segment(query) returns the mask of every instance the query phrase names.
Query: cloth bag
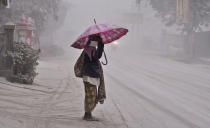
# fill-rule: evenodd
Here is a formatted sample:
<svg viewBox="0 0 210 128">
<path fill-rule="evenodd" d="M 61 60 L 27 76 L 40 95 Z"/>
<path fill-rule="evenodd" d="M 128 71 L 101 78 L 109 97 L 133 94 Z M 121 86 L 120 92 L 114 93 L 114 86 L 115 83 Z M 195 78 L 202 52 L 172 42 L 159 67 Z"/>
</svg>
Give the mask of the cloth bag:
<svg viewBox="0 0 210 128">
<path fill-rule="evenodd" d="M 83 77 L 82 74 L 82 70 L 84 62 L 85 52 L 83 51 L 80 56 L 77 60 L 74 66 L 74 72 L 76 77 L 82 78 Z"/>
</svg>

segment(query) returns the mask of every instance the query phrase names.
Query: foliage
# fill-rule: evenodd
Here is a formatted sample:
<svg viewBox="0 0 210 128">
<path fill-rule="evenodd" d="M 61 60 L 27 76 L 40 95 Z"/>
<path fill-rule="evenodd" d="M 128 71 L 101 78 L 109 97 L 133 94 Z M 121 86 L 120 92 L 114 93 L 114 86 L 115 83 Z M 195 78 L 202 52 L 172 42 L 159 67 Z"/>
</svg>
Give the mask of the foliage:
<svg viewBox="0 0 210 128">
<path fill-rule="evenodd" d="M 14 51 L 9 53 L 13 60 L 13 72 L 16 77 L 17 77 L 19 82 L 28 84 L 32 84 L 32 83 L 34 79 L 37 74 L 35 71 L 38 64 L 37 59 L 38 61 L 39 56 L 39 52 L 33 49 L 28 45 L 24 43 L 19 42 L 15 42 L 14 45 Z"/>
<path fill-rule="evenodd" d="M 192 31 L 201 31 L 202 29 L 201 25 L 202 26 L 208 26 L 210 22 L 210 1 L 208 0 L 189 0 L 190 2 L 189 6 L 190 8 L 190 20 L 188 24 L 184 24 L 183 31 L 189 32 Z M 157 16 L 162 18 L 161 19 L 167 24 L 165 25 L 170 26 L 176 23 L 176 4 L 177 4 L 176 0 L 149 0 L 149 2 L 154 10 L 157 12 Z"/>
</svg>

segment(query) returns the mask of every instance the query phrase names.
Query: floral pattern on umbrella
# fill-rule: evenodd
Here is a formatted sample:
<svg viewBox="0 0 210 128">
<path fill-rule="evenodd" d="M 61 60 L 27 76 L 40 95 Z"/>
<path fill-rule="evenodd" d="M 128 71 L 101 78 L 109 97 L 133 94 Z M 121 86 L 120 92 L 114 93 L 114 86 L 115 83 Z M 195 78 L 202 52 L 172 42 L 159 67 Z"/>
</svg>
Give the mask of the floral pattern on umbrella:
<svg viewBox="0 0 210 128">
<path fill-rule="evenodd" d="M 90 27 L 81 35 L 79 37 L 71 46 L 75 48 L 81 49 L 84 48 L 88 41 L 88 37 L 91 35 L 96 34 L 100 34 L 100 35 L 102 39 L 104 44 L 107 44 L 112 42 L 118 39 L 127 34 L 128 30 L 128 29 L 114 25 L 104 24 L 96 24 Z"/>
</svg>

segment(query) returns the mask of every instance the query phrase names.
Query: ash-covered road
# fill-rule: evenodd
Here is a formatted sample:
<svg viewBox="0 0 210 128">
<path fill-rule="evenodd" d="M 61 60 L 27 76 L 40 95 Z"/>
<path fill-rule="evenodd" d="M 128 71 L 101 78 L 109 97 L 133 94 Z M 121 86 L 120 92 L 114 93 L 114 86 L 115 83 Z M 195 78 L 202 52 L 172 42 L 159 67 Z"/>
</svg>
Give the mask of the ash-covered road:
<svg viewBox="0 0 210 128">
<path fill-rule="evenodd" d="M 169 59 L 156 56 L 142 56 L 140 55 L 137 57 L 130 58 L 128 57 L 123 58 L 119 56 L 110 59 L 111 62 L 109 67 L 107 67 L 106 76 L 107 85 L 110 89 L 111 96 L 121 112 L 128 127 L 135 128 L 204 128 L 208 128 L 210 124 L 210 92 L 210 70 L 209 65 L 195 64 L 189 64 L 181 62 L 170 60 Z"/>
<path fill-rule="evenodd" d="M 139 55 L 138 59 L 130 58 L 122 59 L 118 57 L 114 57 L 110 58 L 110 64 L 104 68 L 107 93 L 107 99 L 104 105 L 98 105 L 93 114 L 101 120 L 98 122 L 87 122 L 82 120 L 83 113 L 84 91 L 82 81 L 74 77 L 73 70 L 73 65 L 75 61 L 75 57 L 62 57 L 47 59 L 41 61 L 38 70 L 39 74 L 35 81 L 35 85 L 23 85 L 7 82 L 1 77 L 0 90 L 0 128 L 87 128 L 103 128 L 107 127 L 112 128 L 183 128 L 208 128 L 210 120 L 210 104 L 209 100 L 210 94 L 210 65 L 194 64 L 188 64 L 159 57 L 150 55 L 150 56 Z"/>
</svg>

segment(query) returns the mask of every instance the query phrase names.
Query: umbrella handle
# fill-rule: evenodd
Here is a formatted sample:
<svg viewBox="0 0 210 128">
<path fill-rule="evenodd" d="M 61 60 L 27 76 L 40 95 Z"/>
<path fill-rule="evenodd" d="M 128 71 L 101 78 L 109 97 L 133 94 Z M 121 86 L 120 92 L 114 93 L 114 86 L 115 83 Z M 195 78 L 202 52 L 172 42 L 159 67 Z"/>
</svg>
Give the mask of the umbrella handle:
<svg viewBox="0 0 210 128">
<path fill-rule="evenodd" d="M 104 52 L 103 51 L 106 62 L 104 63 L 102 62 L 103 65 L 107 65 L 108 63 L 108 62 L 105 51 Z"/>
<path fill-rule="evenodd" d="M 96 19 L 94 17 L 94 22 L 96 25 Z"/>
</svg>

